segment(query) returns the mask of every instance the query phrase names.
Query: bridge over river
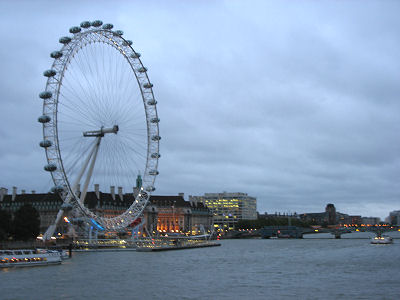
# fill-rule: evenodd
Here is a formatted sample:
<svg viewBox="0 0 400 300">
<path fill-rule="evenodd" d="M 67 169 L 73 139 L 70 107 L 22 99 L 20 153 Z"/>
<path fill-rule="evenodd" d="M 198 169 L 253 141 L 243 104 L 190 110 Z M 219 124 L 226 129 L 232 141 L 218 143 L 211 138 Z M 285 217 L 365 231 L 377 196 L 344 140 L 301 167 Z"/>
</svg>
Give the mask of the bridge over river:
<svg viewBox="0 0 400 300">
<path fill-rule="evenodd" d="M 339 239 L 344 234 L 346 234 L 359 231 L 364 232 L 373 232 L 377 235 L 381 235 L 385 232 L 392 231 L 400 231 L 400 225 L 393 226 L 381 225 L 365 226 L 355 225 L 353 226 L 343 226 L 324 228 L 317 227 L 309 228 L 293 226 L 266 226 L 258 230 L 261 237 L 264 238 L 303 238 L 304 235 L 309 234 L 324 233 L 328 233 L 332 234 L 335 238 Z"/>
</svg>

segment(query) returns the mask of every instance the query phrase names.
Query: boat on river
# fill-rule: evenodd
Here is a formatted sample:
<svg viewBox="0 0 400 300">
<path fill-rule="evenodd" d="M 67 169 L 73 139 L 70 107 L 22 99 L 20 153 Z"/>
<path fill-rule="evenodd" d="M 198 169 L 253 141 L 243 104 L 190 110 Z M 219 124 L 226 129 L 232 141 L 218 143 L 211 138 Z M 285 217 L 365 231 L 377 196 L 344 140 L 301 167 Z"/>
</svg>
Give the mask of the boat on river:
<svg viewBox="0 0 400 300">
<path fill-rule="evenodd" d="M 21 250 L 0 250 L 0 268 L 21 267 L 39 266 L 48 265 L 61 264 L 62 261 L 60 253 L 57 251 L 40 251 L 28 249 Z"/>
<path fill-rule="evenodd" d="M 137 241 L 137 246 L 136 251 L 141 252 L 151 252 L 160 251 L 177 250 L 199 248 L 221 246 L 221 244 L 210 240 L 210 236 L 208 235 L 187 236 L 175 235 L 171 235 L 167 236 L 163 236 L 143 238 Z"/>
<path fill-rule="evenodd" d="M 54 253 L 58 254 L 61 258 L 63 260 L 69 259 L 70 257 L 69 253 L 65 250 L 61 249 L 37 249 L 36 252 L 39 253 Z"/>
<path fill-rule="evenodd" d="M 392 237 L 388 236 L 380 235 L 378 235 L 371 239 L 371 244 L 392 244 L 393 242 L 393 241 Z"/>
</svg>

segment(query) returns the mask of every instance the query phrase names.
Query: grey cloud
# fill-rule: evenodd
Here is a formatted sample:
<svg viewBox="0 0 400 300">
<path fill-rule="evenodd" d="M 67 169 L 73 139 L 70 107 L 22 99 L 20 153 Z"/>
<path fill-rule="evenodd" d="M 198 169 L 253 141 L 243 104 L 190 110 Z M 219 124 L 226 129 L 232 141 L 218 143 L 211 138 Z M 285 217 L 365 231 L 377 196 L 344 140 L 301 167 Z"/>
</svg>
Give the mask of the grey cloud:
<svg viewBox="0 0 400 300">
<path fill-rule="evenodd" d="M 399 76 L 400 71 L 399 4 L 392 2 L 369 1 L 327 2 L 273 2 L 255 1 L 250 5 L 244 1 L 185 3 L 173 0 L 167 4 L 159 1 L 102 3 L 95 6 L 84 0 L 79 11 L 69 1 L 55 6 L 51 1 L 25 2 L 26 11 L 18 10 L 11 1 L 1 3 L 1 25 L 7 27 L 16 18 L 24 20 L 6 32 L 0 50 L 2 66 L 0 86 L 4 93 L 1 99 L 2 117 L 0 123 L 0 136 L 8 142 L 0 145 L 0 166 L 2 170 L 0 185 L 25 185 L 32 189 L 48 189 L 51 184 L 47 174 L 41 171 L 46 158 L 37 145 L 42 132 L 35 120 L 42 110 L 37 95 L 46 85 L 41 72 L 50 66 L 49 53 L 59 47 L 58 37 L 68 34 L 68 28 L 86 19 L 99 18 L 116 24 L 134 43 L 149 71 L 158 103 L 162 141 L 161 146 L 160 175 L 157 181 L 157 193 L 175 194 L 182 191 L 188 194 L 224 191 L 243 191 L 257 197 L 259 211 L 322 211 L 328 202 L 335 203 L 339 211 L 346 213 L 385 216 L 389 210 L 398 209 L 399 149 Z"/>
</svg>

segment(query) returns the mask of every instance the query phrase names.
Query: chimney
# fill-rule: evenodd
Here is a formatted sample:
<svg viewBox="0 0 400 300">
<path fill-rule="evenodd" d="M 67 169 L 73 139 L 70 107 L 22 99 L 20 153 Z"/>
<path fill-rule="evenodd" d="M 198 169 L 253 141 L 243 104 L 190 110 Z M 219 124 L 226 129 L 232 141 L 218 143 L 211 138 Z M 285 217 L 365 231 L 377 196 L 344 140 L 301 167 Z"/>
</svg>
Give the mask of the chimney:
<svg viewBox="0 0 400 300">
<path fill-rule="evenodd" d="M 122 187 L 118 187 L 118 194 L 121 200 L 122 202 L 123 200 L 123 188 Z"/>
<path fill-rule="evenodd" d="M 98 200 L 99 198 L 100 200 L 99 188 L 99 184 L 94 184 L 95 193 Z"/>
<path fill-rule="evenodd" d="M 184 197 L 184 193 L 179 193 L 178 196 L 182 197 L 183 199 Z"/>
<path fill-rule="evenodd" d="M 17 187 L 14 186 L 13 188 L 12 197 L 12 201 L 15 201 L 16 196 L 17 192 Z"/>
<path fill-rule="evenodd" d="M 25 188 L 24 190 L 23 188 L 21 191 L 21 194 L 25 194 L 26 192 Z"/>
<path fill-rule="evenodd" d="M 115 201 L 115 186 L 110 186 L 110 192 L 113 200 Z"/>
<path fill-rule="evenodd" d="M 4 197 L 4 196 L 8 194 L 8 189 L 3 187 L 1 188 L 0 189 L 0 201 L 3 201 Z"/>
<path fill-rule="evenodd" d="M 34 190 L 31 191 L 32 194 L 36 194 L 36 191 Z"/>
</svg>

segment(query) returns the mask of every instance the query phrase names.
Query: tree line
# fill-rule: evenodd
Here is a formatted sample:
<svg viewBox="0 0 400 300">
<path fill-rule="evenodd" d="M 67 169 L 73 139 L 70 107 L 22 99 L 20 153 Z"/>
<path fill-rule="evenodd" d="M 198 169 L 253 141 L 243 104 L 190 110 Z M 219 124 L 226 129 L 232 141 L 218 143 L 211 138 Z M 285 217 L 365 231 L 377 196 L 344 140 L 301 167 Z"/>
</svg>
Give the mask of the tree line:
<svg viewBox="0 0 400 300">
<path fill-rule="evenodd" d="M 287 217 L 273 217 L 271 218 L 259 218 L 255 220 L 239 220 L 235 227 L 235 229 L 259 229 L 264 227 L 265 226 L 285 226 L 289 225 L 289 222 Z M 312 222 L 307 222 L 299 220 L 300 219 L 291 218 L 290 222 L 292 226 L 305 227 L 309 227 L 314 224 L 310 223 Z"/>
<path fill-rule="evenodd" d="M 0 209 L 0 241 L 11 240 L 20 240 L 25 241 L 35 239 L 38 235 L 40 231 L 40 217 L 38 212 L 32 205 L 28 204 L 23 204 L 13 215 L 7 211 Z"/>
</svg>

